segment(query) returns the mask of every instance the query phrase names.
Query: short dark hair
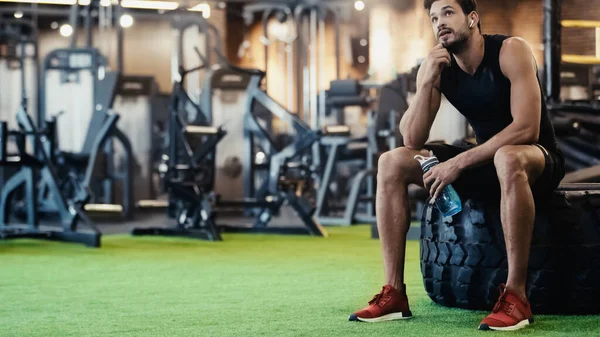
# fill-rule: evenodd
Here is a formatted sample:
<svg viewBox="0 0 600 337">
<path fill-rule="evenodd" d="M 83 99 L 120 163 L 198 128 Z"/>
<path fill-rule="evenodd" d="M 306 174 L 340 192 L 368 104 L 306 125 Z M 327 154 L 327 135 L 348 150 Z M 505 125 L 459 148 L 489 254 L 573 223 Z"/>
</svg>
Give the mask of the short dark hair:
<svg viewBox="0 0 600 337">
<path fill-rule="evenodd" d="M 467 15 L 473 11 L 478 12 L 478 9 L 477 0 L 455 0 L 460 6 L 461 7 L 464 14 Z M 434 2 L 438 1 L 440 0 L 424 0 L 424 6 L 429 12 Z M 478 27 L 481 32 L 481 19 L 478 23 Z"/>
</svg>

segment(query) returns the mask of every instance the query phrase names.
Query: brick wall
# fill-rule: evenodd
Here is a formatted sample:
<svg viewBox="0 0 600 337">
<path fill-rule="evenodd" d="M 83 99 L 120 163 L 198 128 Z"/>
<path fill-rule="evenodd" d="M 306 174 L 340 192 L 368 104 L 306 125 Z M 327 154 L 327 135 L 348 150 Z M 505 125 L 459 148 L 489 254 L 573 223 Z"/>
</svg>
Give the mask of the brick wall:
<svg viewBox="0 0 600 337">
<path fill-rule="evenodd" d="M 562 50 L 563 54 L 595 55 L 596 46 L 595 45 L 595 30 L 590 28 L 563 28 L 562 35 Z M 600 3 L 596 0 L 563 0 L 562 11 L 562 20 L 596 20 L 600 21 Z"/>
<path fill-rule="evenodd" d="M 227 55 L 228 44 L 226 43 L 228 34 L 227 25 L 227 14 L 225 10 L 219 9 L 215 6 L 211 4 L 211 15 L 208 20 L 208 22 L 215 26 L 219 32 L 220 37 L 222 42 L 223 54 Z"/>
<path fill-rule="evenodd" d="M 512 35 L 521 37 L 527 41 L 531 48 L 539 66 L 543 65 L 543 40 L 542 36 L 543 22 L 543 2 L 540 0 L 521 0 L 516 2 L 512 19 Z"/>
<path fill-rule="evenodd" d="M 493 0 L 479 0 L 478 4 L 482 27 L 482 32 L 488 34 L 499 34 L 512 35 L 512 22 L 511 18 L 515 8 L 515 3 L 518 1 L 512 0 L 501 1 Z"/>
</svg>

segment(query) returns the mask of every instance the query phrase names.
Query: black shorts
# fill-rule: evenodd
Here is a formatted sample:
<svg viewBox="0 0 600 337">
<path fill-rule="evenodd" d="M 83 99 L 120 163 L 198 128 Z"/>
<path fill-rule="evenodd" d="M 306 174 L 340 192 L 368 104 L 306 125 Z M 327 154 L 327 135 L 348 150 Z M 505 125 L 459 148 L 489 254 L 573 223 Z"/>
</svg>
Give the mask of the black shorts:
<svg viewBox="0 0 600 337">
<path fill-rule="evenodd" d="M 476 167 L 469 168 L 462 172 L 459 178 L 452 184 L 463 201 L 470 198 L 493 200 L 499 200 L 500 196 L 500 186 L 493 160 Z M 565 174 L 564 163 L 564 159 L 561 152 L 548 151 L 540 145 L 535 144 L 544 154 L 546 167 L 532 187 L 532 192 L 536 200 L 546 199 L 559 184 Z M 454 157 L 476 146 L 469 144 L 458 146 L 434 143 L 427 143 L 424 148 L 433 152 L 436 157 L 442 162 Z"/>
</svg>

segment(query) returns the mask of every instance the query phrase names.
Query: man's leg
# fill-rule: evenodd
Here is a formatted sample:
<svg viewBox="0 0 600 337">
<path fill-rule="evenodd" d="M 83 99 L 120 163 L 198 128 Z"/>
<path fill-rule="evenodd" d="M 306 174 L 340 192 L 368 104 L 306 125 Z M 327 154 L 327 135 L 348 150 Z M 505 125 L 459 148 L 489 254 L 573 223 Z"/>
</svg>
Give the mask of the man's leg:
<svg viewBox="0 0 600 337">
<path fill-rule="evenodd" d="M 376 207 L 377 224 L 382 248 L 385 278 L 385 282 L 401 292 L 404 291 L 404 271 L 406 236 L 410 226 L 410 201 L 408 195 L 408 186 L 412 183 L 423 185 L 422 171 L 419 163 L 414 159 L 415 155 L 429 156 L 428 151 L 418 151 L 405 148 L 399 148 L 384 154 L 380 157 L 378 165 Z"/>
<path fill-rule="evenodd" d="M 427 156 L 429 152 L 412 150 L 405 148 L 399 148 L 381 155 L 378 164 L 376 207 L 378 229 L 383 252 L 384 268 L 386 283 L 381 292 L 372 299 L 367 307 L 354 313 L 349 317 L 349 321 L 377 322 L 400 319 L 404 319 L 412 317 L 403 283 L 406 237 L 410 224 L 410 213 L 408 195 L 408 187 L 409 183 L 423 184 L 421 167 L 413 157 L 418 154 Z"/>
<path fill-rule="evenodd" d="M 542 173 L 545 167 L 545 156 L 537 146 L 505 146 L 496 153 L 494 161 L 501 187 L 501 220 L 504 234 L 508 260 L 508 276 L 506 287 L 516 293 L 524 299 L 526 298 L 526 281 L 529 253 L 535 213 L 535 206 L 531 188 L 537 179 Z"/>
<path fill-rule="evenodd" d="M 485 318 L 480 325 L 481 330 L 513 330 L 520 329 L 533 321 L 532 314 L 526 296 L 526 284 L 530 247 L 535 214 L 535 206 L 531 187 L 544 171 L 545 165 L 545 157 L 540 148 L 531 145 L 504 146 L 495 153 L 494 161 L 501 189 L 501 219 L 508 259 L 508 277 L 505 289 L 501 289 L 501 295 L 491 315 Z"/>
</svg>

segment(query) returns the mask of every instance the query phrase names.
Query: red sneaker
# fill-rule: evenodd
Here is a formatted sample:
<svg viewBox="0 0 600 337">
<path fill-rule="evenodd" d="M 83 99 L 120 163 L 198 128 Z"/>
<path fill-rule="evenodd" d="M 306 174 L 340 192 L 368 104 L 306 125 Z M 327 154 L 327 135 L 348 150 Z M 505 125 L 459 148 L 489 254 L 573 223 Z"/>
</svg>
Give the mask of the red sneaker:
<svg viewBox="0 0 600 337">
<path fill-rule="evenodd" d="M 398 291 L 393 287 L 389 285 L 385 285 L 380 293 L 374 296 L 367 307 L 349 316 L 349 321 L 359 321 L 372 323 L 392 320 L 407 319 L 412 317 L 412 314 L 409 308 L 408 300 L 406 294 Z"/>
<path fill-rule="evenodd" d="M 491 314 L 482 321 L 479 326 L 479 330 L 487 330 L 510 331 L 521 329 L 528 325 L 533 323 L 534 321 L 529 302 L 525 302 L 517 295 L 508 290 L 504 284 L 500 284 L 500 296 Z"/>
</svg>

